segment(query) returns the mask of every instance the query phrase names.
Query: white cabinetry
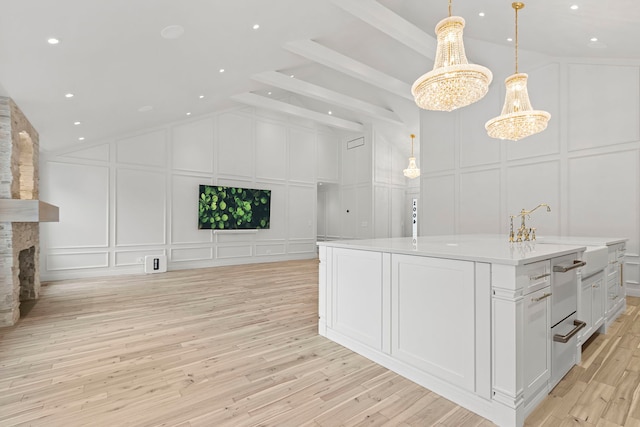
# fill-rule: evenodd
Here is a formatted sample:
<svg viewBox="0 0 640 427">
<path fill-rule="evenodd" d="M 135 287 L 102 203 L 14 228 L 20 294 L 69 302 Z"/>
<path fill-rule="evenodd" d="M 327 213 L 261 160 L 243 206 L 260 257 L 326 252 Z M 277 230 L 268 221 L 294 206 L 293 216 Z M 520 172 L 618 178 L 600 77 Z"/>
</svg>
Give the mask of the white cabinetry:
<svg viewBox="0 0 640 427">
<path fill-rule="evenodd" d="M 586 323 L 586 325 L 581 334 L 582 338 L 581 343 L 585 341 L 599 328 L 604 324 L 604 310 L 605 294 L 604 271 L 600 271 L 582 280 L 579 302 L 578 313 L 578 318 Z"/>
<path fill-rule="evenodd" d="M 609 261 L 606 270 L 606 323 L 608 327 L 626 307 L 626 290 L 624 284 L 623 268 L 625 252 L 625 242 L 609 246 Z"/>
<path fill-rule="evenodd" d="M 476 339 L 477 329 L 489 329 L 488 301 L 486 297 L 489 293 L 488 283 L 475 285 L 475 262 L 392 254 L 392 308 L 392 337 L 391 350 L 393 355 L 400 360 L 472 392 L 476 392 L 476 358 L 479 354 L 488 359 L 490 348 L 489 336 L 480 341 Z M 489 372 L 479 372 L 485 385 L 485 396 L 489 398 Z M 444 301 L 455 301 L 456 309 L 452 310 Z M 478 309 L 486 312 L 482 319 L 476 319 Z M 477 301 L 478 291 L 482 297 Z M 483 328 L 477 326 L 484 323 Z"/>
<path fill-rule="evenodd" d="M 551 375 L 551 316 L 550 311 L 551 297 L 551 291 L 549 286 L 524 296 L 523 353 L 524 385 L 523 394 L 526 404 L 534 397 L 541 388 L 546 387 Z"/>
</svg>

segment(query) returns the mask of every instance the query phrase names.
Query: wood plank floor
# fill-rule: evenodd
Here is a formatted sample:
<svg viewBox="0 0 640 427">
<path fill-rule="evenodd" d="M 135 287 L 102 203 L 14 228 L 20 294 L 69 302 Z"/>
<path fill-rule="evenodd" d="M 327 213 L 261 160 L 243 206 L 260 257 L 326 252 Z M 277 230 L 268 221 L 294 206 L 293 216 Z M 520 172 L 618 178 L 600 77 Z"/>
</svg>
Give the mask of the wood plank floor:
<svg viewBox="0 0 640 427">
<path fill-rule="evenodd" d="M 161 275 L 142 275 L 54 282 L 43 287 L 40 299 L 15 326 L 0 329 L 0 426 L 377 426 L 407 426 L 488 427 L 494 424 L 326 339 L 317 335 L 317 260 L 310 260 L 169 272 Z M 527 421 L 527 426 L 640 426 L 640 325 L 637 321 L 639 298 L 629 298 L 629 308 L 608 334 L 596 337 L 585 350 L 583 364 L 574 368 Z"/>
</svg>

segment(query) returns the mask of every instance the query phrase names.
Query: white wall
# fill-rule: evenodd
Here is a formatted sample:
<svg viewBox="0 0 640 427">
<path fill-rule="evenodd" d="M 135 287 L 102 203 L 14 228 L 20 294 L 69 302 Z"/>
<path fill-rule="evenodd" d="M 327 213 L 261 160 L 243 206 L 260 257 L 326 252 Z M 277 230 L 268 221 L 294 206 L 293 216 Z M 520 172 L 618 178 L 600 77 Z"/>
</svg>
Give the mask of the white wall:
<svg viewBox="0 0 640 427">
<path fill-rule="evenodd" d="M 504 78 L 514 71 L 504 67 L 492 68 L 494 81 L 487 96 L 477 103 L 452 113 L 421 112 L 421 158 L 423 167 L 420 218 L 422 235 L 458 233 L 501 233 L 507 239 L 510 214 L 518 213 L 522 208 L 529 209 L 542 202 L 551 204 L 552 213 L 541 210 L 533 214 L 528 224 L 537 228 L 540 235 L 629 237 L 625 270 L 629 294 L 640 295 L 638 256 L 640 237 L 640 63 L 627 61 L 603 62 L 588 60 L 548 59 L 520 69 L 529 74 L 529 94 L 534 108 L 551 112 L 551 120 L 546 131 L 517 142 L 499 141 L 487 137 L 483 123 L 499 114 L 504 100 Z"/>
<path fill-rule="evenodd" d="M 52 153 L 43 153 L 41 164 L 41 197 L 60 207 L 60 222 L 41 225 L 42 276 L 44 280 L 101 275 L 143 272 L 140 258 L 146 255 L 167 255 L 170 269 L 177 269 L 316 257 L 316 186 L 318 181 L 339 182 L 339 138 L 331 131 L 308 122 L 248 108 L 243 110 L 219 113 L 183 121 L 98 143 Z M 217 232 L 197 229 L 197 199 L 199 184 L 216 184 L 271 189 L 271 229 L 249 232 Z"/>
</svg>

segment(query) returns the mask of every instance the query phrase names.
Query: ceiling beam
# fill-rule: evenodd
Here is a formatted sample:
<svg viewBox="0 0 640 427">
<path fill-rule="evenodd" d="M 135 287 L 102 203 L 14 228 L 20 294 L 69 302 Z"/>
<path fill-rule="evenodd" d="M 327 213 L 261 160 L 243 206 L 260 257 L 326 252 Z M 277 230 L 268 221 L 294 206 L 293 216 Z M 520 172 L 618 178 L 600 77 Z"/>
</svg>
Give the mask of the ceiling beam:
<svg viewBox="0 0 640 427">
<path fill-rule="evenodd" d="M 435 37 L 431 36 L 416 26 L 374 0 L 330 0 L 337 6 L 348 12 L 372 26 L 414 50 L 420 54 L 430 59 L 434 60 L 437 44 Z"/>
<path fill-rule="evenodd" d="M 411 93 L 411 86 L 400 80 L 379 71 L 369 66 L 311 40 L 300 40 L 286 43 L 283 47 L 289 51 L 320 64 L 328 67 L 398 96 L 405 98 L 409 100 L 413 100 Z"/>
<path fill-rule="evenodd" d="M 311 120 L 331 127 L 356 132 L 364 132 L 364 126 L 360 123 L 350 121 L 331 116 L 324 113 L 320 113 L 284 102 L 268 98 L 252 93 L 244 93 L 231 96 L 231 99 L 241 103 L 257 107 L 280 112 L 286 114 L 295 116 Z"/>
<path fill-rule="evenodd" d="M 301 95 L 325 102 L 357 112 L 378 120 L 380 120 L 397 125 L 403 125 L 403 123 L 394 112 L 384 108 L 343 94 L 320 86 L 291 77 L 275 71 L 268 71 L 252 76 L 252 79 L 270 85 Z"/>
</svg>

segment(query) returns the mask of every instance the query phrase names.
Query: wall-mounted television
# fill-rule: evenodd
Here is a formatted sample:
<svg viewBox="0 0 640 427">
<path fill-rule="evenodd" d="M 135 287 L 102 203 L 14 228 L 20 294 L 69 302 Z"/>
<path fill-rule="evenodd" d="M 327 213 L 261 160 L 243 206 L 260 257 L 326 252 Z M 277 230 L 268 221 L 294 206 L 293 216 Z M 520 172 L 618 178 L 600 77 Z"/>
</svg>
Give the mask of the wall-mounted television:
<svg viewBox="0 0 640 427">
<path fill-rule="evenodd" d="M 271 190 L 255 189 L 222 186 L 199 185 L 198 229 L 234 230 L 241 229 L 270 229 L 270 212 Z"/>
</svg>

